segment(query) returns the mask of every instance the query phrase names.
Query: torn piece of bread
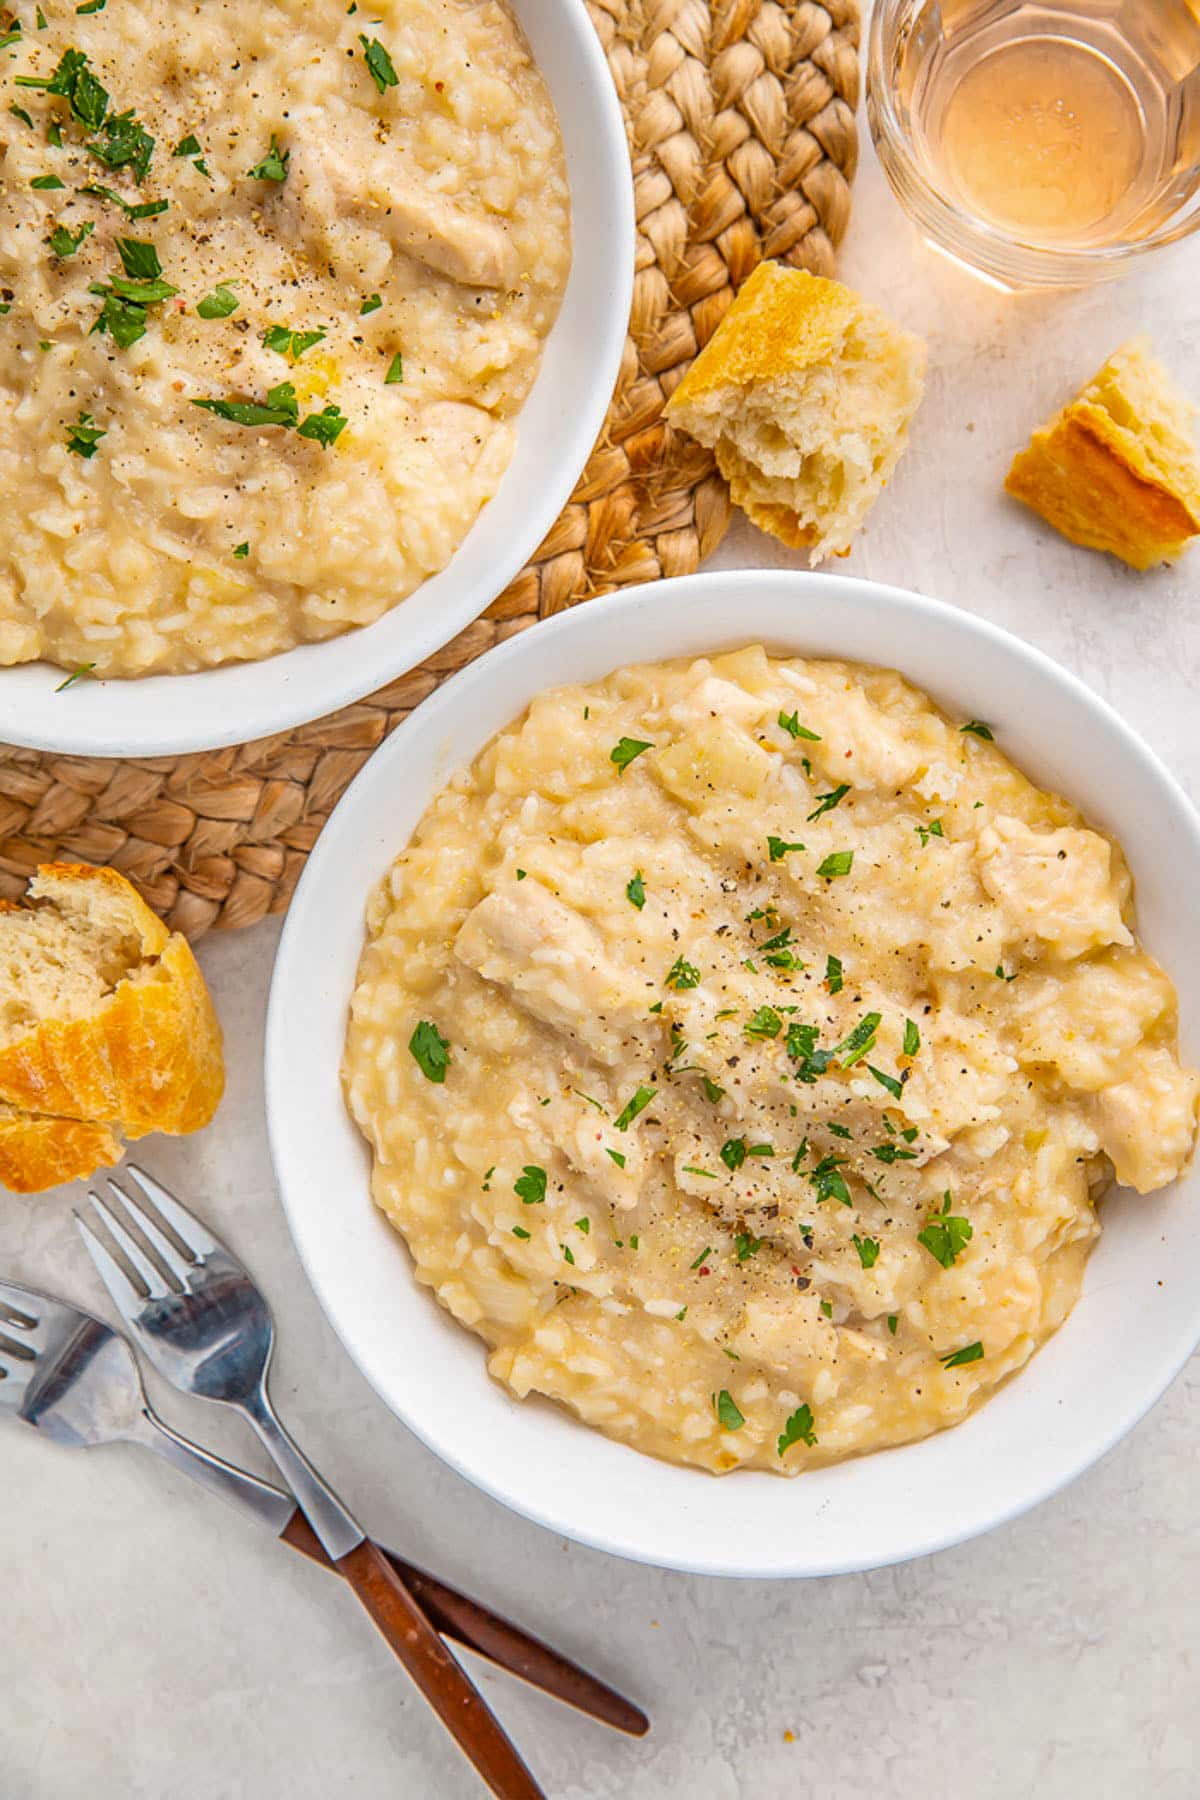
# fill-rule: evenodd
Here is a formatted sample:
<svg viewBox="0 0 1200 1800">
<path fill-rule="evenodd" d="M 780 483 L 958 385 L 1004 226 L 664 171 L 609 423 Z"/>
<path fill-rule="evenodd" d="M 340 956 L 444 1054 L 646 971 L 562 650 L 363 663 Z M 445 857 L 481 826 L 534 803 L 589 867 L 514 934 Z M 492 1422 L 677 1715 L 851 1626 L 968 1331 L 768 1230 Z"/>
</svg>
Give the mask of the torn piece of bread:
<svg viewBox="0 0 1200 1800">
<path fill-rule="evenodd" d="M 712 449 L 734 499 L 754 523 L 792 547 L 810 547 L 810 562 L 846 553 L 880 491 L 895 469 L 922 394 L 926 351 L 923 343 L 840 283 L 764 261 L 745 283 L 721 324 L 667 403 L 666 418 Z"/>
<path fill-rule="evenodd" d="M 1119 348 L 1082 392 L 1034 435 L 1029 446 L 1016 456 L 1005 483 L 1008 492 L 1038 513 L 1072 542 L 1111 553 L 1140 571 L 1178 556 L 1200 531 L 1200 460 L 1192 427 L 1196 411 L 1151 352 L 1147 338 L 1138 337 Z"/>
<path fill-rule="evenodd" d="M 221 1028 L 187 940 L 167 929 L 122 876 L 110 869 L 64 864 L 42 866 L 31 881 L 26 904 L 0 903 L 0 1182 L 17 1191 L 38 1191 L 119 1161 L 122 1137 L 137 1138 L 155 1130 L 181 1135 L 196 1130 L 211 1119 L 224 1087 Z"/>
</svg>

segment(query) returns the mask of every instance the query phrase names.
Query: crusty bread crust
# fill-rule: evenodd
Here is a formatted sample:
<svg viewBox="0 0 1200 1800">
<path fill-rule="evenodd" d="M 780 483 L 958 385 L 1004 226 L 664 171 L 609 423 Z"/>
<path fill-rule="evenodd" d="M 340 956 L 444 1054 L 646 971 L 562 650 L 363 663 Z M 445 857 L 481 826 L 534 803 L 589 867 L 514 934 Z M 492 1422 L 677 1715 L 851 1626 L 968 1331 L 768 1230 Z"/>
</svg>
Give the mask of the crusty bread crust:
<svg viewBox="0 0 1200 1800">
<path fill-rule="evenodd" d="M 1141 571 L 1179 555 L 1200 531 L 1200 457 L 1180 427 L 1193 411 L 1140 339 L 1118 350 L 1081 394 L 1034 434 L 1028 447 L 1017 454 L 1005 482 L 1006 490 L 1040 515 L 1072 542 L 1112 554 Z"/>
<path fill-rule="evenodd" d="M 89 910 L 140 946 L 140 960 L 86 1016 L 68 1020 L 46 1019 L 0 1050 L 0 1107 L 15 1109 L 0 1117 L 6 1151 L 0 1153 L 0 1181 L 23 1192 L 51 1186 L 91 1169 L 120 1159 L 116 1133 L 135 1139 L 155 1130 L 185 1135 L 210 1121 L 224 1089 L 221 1031 L 198 965 L 185 938 L 168 930 L 123 877 L 109 869 L 60 864 L 42 866 L 30 884 L 30 901 L 51 905 L 66 903 Z M 7 1180 L 6 1166 L 20 1179 Z"/>
</svg>

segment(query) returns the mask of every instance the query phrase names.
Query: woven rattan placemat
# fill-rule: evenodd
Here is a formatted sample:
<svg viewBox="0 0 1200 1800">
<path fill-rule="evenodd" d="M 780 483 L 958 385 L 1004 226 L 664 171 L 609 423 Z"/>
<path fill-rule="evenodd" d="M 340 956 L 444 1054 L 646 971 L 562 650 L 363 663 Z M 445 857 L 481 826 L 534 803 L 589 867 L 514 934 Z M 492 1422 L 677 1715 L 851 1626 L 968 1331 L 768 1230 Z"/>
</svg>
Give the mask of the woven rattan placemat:
<svg viewBox="0 0 1200 1800">
<path fill-rule="evenodd" d="M 385 734 L 443 679 L 503 637 L 593 595 L 653 578 L 689 574 L 719 543 L 729 522 L 729 496 L 707 453 L 663 424 L 662 404 L 717 326 L 738 286 L 764 256 L 828 274 L 848 220 L 857 146 L 859 0 L 587 0 L 624 106 L 633 159 L 639 242 L 630 334 L 607 424 L 567 507 L 527 567 L 479 620 L 427 662 L 359 704 L 288 733 L 220 752 L 112 762 L 0 747 L 0 896 L 17 897 L 36 864 L 56 858 L 112 864 L 135 881 L 155 910 L 194 939 L 211 927 L 240 927 L 285 909 L 308 852 L 337 799 Z"/>
</svg>

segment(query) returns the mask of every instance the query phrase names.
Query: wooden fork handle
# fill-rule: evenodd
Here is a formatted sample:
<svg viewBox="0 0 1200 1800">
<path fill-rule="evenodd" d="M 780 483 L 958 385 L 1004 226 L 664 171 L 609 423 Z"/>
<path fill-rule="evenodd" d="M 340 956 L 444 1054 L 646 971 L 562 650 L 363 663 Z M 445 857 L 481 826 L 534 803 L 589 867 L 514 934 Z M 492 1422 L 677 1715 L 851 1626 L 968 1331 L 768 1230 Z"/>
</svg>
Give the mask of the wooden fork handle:
<svg viewBox="0 0 1200 1800">
<path fill-rule="evenodd" d="M 376 1544 L 366 1538 L 333 1565 L 352 1588 L 395 1654 L 498 1800 L 547 1800 L 544 1794 L 489 1707 Z"/>
<path fill-rule="evenodd" d="M 580 1666 L 489 1609 L 382 1546 L 381 1551 L 437 1629 L 520 1678 L 603 1723 L 636 1737 L 649 1731 L 649 1720 L 638 1708 Z M 279 1536 L 291 1547 L 328 1568 L 333 1566 L 298 1507 Z"/>
</svg>

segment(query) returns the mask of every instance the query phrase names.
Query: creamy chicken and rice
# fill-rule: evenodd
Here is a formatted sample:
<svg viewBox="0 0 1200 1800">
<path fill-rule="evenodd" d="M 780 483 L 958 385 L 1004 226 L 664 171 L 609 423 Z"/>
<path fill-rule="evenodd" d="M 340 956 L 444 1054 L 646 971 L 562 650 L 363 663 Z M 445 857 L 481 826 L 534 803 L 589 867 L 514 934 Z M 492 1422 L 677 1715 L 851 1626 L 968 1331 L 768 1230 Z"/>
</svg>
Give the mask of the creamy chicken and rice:
<svg viewBox="0 0 1200 1800">
<path fill-rule="evenodd" d="M 748 1465 L 785 1472 L 922 1436 L 958 1420 L 1031 1356 L 1071 1311 L 1099 1225 L 1095 1204 L 1113 1177 L 1144 1192 L 1172 1181 L 1194 1147 L 1200 1077 L 1178 1061 L 1175 990 L 1135 937 L 1131 880 L 1118 846 L 1012 767 L 982 722 L 953 723 L 896 674 L 834 662 L 780 661 L 750 649 L 705 660 L 624 669 L 598 684 L 547 692 L 436 798 L 372 902 L 343 1065 L 348 1104 L 374 1150 L 374 1198 L 408 1241 L 419 1279 L 490 1348 L 489 1369 L 518 1395 L 548 1394 L 600 1429 L 656 1455 L 721 1471 Z"/>
<path fill-rule="evenodd" d="M 564 291 L 570 256 L 570 211 L 560 135 L 551 100 L 511 14 L 498 0 L 380 0 L 365 11 L 336 0 L 138 0 L 44 9 L 12 0 L 0 23 L 0 664 L 43 658 L 113 676 L 179 670 L 262 656 L 372 621 L 446 564 L 501 478 L 515 448 L 515 422 Z"/>
</svg>

